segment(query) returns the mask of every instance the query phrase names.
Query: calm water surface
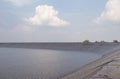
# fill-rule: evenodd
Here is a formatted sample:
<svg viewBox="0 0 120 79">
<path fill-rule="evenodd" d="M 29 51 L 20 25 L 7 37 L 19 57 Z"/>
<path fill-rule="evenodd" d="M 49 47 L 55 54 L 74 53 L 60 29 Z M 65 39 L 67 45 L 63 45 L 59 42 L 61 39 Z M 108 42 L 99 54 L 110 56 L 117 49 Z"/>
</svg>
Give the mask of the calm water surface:
<svg viewBox="0 0 120 79">
<path fill-rule="evenodd" d="M 0 79 L 54 79 L 64 74 L 72 71 L 100 57 L 101 57 L 101 55 L 96 53 L 89 53 L 77 51 L 62 51 L 50 50 L 32 49 L 28 49 L 10 48 L 0 48 Z"/>
</svg>

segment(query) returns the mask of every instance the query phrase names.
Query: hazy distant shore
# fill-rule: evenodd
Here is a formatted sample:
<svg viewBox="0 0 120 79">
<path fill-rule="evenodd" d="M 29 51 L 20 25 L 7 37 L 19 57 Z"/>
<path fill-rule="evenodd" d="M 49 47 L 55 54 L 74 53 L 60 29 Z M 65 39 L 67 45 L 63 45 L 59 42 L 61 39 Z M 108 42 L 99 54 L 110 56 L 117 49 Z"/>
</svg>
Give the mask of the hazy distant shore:
<svg viewBox="0 0 120 79">
<path fill-rule="evenodd" d="M 105 52 L 109 50 L 111 50 L 116 47 L 120 45 L 120 43 L 107 42 L 103 43 L 104 42 L 92 43 L 88 43 L 74 42 L 76 43 L 72 42 L 68 42 L 68 43 L 63 42 L 62 44 L 62 42 L 60 43 L 55 42 L 57 43 L 34 43 L 30 42 L 32 43 L 0 43 L 0 47 L 15 48 L 23 48 L 38 49 L 44 49 L 59 50 L 64 50 L 77 51 L 92 52 Z"/>
</svg>

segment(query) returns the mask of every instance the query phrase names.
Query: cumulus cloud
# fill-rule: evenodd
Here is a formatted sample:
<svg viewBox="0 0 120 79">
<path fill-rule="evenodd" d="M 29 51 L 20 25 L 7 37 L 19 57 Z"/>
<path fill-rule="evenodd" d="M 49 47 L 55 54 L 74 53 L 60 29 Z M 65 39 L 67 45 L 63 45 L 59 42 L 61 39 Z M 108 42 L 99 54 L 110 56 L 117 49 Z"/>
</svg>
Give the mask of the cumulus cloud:
<svg viewBox="0 0 120 79">
<path fill-rule="evenodd" d="M 27 4 L 31 2 L 33 0 L 6 0 L 6 1 L 11 3 L 17 6 L 22 6 Z"/>
<path fill-rule="evenodd" d="M 55 26 L 64 26 L 70 24 L 68 22 L 59 18 L 58 15 L 59 12 L 56 10 L 55 10 L 53 6 L 44 5 L 40 5 L 36 7 L 34 16 L 31 17 L 26 19 L 27 22 L 33 25 L 42 25 Z"/>
<path fill-rule="evenodd" d="M 108 1 L 105 7 L 105 10 L 101 13 L 100 18 L 99 16 L 96 20 L 96 23 L 102 23 L 107 21 L 120 22 L 120 0 L 108 0 Z"/>
</svg>

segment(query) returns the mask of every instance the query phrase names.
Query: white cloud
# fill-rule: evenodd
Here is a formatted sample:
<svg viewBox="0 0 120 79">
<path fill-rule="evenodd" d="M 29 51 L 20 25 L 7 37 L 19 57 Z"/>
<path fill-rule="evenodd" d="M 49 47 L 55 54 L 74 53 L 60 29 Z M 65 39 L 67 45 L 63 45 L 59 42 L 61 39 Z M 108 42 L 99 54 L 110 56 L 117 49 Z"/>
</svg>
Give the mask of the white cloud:
<svg viewBox="0 0 120 79">
<path fill-rule="evenodd" d="M 96 20 L 96 23 L 103 23 L 107 21 L 120 22 L 120 0 L 108 0 L 107 5 L 106 3 L 105 10 L 101 13 L 100 18 L 99 16 Z"/>
<path fill-rule="evenodd" d="M 25 20 L 33 25 L 43 25 L 56 26 L 64 26 L 70 24 L 68 22 L 59 18 L 58 15 L 59 12 L 56 10 L 55 10 L 53 6 L 44 5 L 40 5 L 36 7 L 34 16 L 33 16 Z"/>
<path fill-rule="evenodd" d="M 11 3 L 17 6 L 22 6 L 27 4 L 31 2 L 33 0 L 6 0 L 6 1 Z"/>
</svg>

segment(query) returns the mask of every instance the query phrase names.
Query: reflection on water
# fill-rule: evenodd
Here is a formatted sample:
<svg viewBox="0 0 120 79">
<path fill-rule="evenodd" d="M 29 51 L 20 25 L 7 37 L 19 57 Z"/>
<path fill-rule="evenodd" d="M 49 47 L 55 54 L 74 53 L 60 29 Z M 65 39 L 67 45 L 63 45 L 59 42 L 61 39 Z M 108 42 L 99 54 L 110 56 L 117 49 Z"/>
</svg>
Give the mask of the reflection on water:
<svg viewBox="0 0 120 79">
<path fill-rule="evenodd" d="M 58 51 L 50 50 L 32 49 L 26 49 L 8 48 L 0 48 L 0 79 L 54 79 L 58 77 L 63 74 L 70 72 L 78 68 L 83 65 L 96 59 L 101 56 L 101 55 L 93 53 L 88 53 L 76 51 Z"/>
</svg>

